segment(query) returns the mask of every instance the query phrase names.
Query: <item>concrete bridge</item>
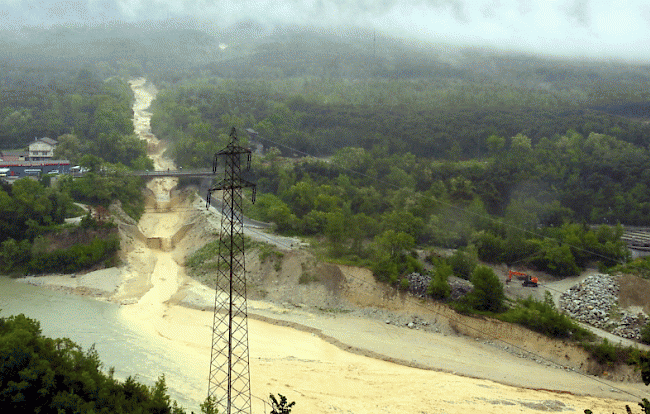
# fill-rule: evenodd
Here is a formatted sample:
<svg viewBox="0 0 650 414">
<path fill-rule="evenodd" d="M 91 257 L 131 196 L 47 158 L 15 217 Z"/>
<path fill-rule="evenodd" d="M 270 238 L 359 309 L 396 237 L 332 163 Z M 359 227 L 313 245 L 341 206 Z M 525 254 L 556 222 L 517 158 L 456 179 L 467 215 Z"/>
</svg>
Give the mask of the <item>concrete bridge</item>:
<svg viewBox="0 0 650 414">
<path fill-rule="evenodd" d="M 192 170 L 191 169 L 185 170 L 181 169 L 177 170 L 171 170 L 167 170 L 145 171 L 134 171 L 130 173 L 132 175 L 149 178 L 164 177 L 205 177 L 223 174 L 223 169 L 217 170 L 216 174 L 212 169 Z"/>
</svg>

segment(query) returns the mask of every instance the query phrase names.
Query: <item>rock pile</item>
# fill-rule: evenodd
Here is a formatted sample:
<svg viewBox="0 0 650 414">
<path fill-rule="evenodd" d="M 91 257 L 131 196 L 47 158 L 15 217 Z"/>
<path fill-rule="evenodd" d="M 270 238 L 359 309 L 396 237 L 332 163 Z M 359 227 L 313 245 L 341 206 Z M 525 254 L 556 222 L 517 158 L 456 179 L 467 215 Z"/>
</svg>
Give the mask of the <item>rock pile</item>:
<svg viewBox="0 0 650 414">
<path fill-rule="evenodd" d="M 605 328 L 609 320 L 609 316 L 611 309 L 617 302 L 619 288 L 618 284 L 614 278 L 608 275 L 600 274 L 595 274 L 589 276 L 581 283 L 572 287 L 561 295 L 559 303 L 561 309 L 573 318 L 599 328 Z"/>
<path fill-rule="evenodd" d="M 641 312 L 634 314 L 624 310 L 621 318 L 611 331 L 614 334 L 626 338 L 639 341 L 641 337 L 640 332 L 641 330 L 649 320 L 647 316 Z"/>
<path fill-rule="evenodd" d="M 409 292 L 416 296 L 423 298 L 427 296 L 427 290 L 429 285 L 431 281 L 431 277 L 427 275 L 423 275 L 415 272 L 408 275 L 407 278 L 409 282 Z"/>
<path fill-rule="evenodd" d="M 416 296 L 423 298 L 428 296 L 427 294 L 427 290 L 431 282 L 431 277 L 427 275 L 423 275 L 415 272 L 408 275 L 407 278 L 409 282 L 409 292 Z M 457 300 L 469 293 L 473 288 L 473 287 L 470 281 L 451 276 L 448 282 L 450 286 L 450 300 Z"/>
<path fill-rule="evenodd" d="M 473 285 L 469 281 L 462 279 L 453 277 L 449 279 L 450 291 L 450 300 L 458 300 L 473 290 Z"/>
<path fill-rule="evenodd" d="M 640 330 L 647 318 L 641 313 L 635 315 L 626 311 L 620 313 L 616 312 L 618 301 L 619 286 L 616 278 L 603 274 L 595 274 L 589 276 L 581 283 L 572 287 L 561 295 L 559 302 L 560 308 L 574 319 L 608 331 L 622 337 L 636 340 L 640 340 Z"/>
</svg>

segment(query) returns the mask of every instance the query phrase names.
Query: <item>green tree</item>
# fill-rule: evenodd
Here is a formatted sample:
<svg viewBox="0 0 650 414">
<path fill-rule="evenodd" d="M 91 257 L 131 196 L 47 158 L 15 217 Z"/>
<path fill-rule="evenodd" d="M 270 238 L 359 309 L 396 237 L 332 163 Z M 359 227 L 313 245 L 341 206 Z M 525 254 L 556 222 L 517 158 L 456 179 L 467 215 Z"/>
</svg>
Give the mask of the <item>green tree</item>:
<svg viewBox="0 0 650 414">
<path fill-rule="evenodd" d="M 413 248 L 415 244 L 415 239 L 411 235 L 401 231 L 397 232 L 391 229 L 383 232 L 382 234 L 375 237 L 374 246 L 379 256 L 383 256 L 386 255 L 391 258 L 396 258 L 406 250 L 409 250 Z"/>
<path fill-rule="evenodd" d="M 121 383 L 113 378 L 110 370 L 108 375 L 101 371 L 101 364 L 96 350 L 92 347 L 86 351 L 72 341 L 66 338 L 54 339 L 42 336 L 39 322 L 21 315 L 0 318 L 0 412 L 76 412 L 90 413 L 127 412 L 147 414 L 182 414 L 183 410 L 169 398 L 163 374 L 152 388 L 139 383 L 132 377 Z"/>
<path fill-rule="evenodd" d="M 80 156 L 82 148 L 80 139 L 76 136 L 72 134 L 64 134 L 57 138 L 58 143 L 54 151 L 54 157 L 57 159 L 66 159 L 76 163 Z"/>
<path fill-rule="evenodd" d="M 492 269 L 486 266 L 477 266 L 473 272 L 471 279 L 474 289 L 468 296 L 470 303 L 475 309 L 483 311 L 498 312 L 503 311 L 505 297 L 503 285 Z"/>
<path fill-rule="evenodd" d="M 477 264 L 477 259 L 475 249 L 471 248 L 472 249 L 457 249 L 449 259 L 448 261 L 453 271 L 453 273 L 459 277 L 469 280 L 476 268 Z"/>
<path fill-rule="evenodd" d="M 448 279 L 453 273 L 451 266 L 444 264 L 439 264 L 435 269 L 429 287 L 428 285 L 427 293 L 436 299 L 442 300 L 448 298 L 450 295 L 451 289 L 448 282 Z"/>
<path fill-rule="evenodd" d="M 31 246 L 28 240 L 23 240 L 19 242 L 11 238 L 2 242 L 0 249 L 0 269 L 6 272 L 23 268 L 31 259 Z"/>
</svg>

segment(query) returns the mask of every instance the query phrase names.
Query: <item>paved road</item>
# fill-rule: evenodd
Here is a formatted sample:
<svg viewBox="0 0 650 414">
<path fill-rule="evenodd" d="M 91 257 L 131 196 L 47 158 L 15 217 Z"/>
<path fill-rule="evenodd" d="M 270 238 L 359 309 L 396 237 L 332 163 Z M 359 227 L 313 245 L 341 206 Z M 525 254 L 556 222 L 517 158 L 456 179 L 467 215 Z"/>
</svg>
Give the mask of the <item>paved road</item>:
<svg viewBox="0 0 650 414">
<path fill-rule="evenodd" d="M 257 221 L 244 216 L 244 234 L 254 240 L 265 243 L 271 244 L 282 250 L 300 249 L 298 248 L 308 245 L 297 238 L 281 236 L 276 234 L 268 233 L 266 230 L 272 227 L 272 224 Z M 221 210 L 222 202 L 217 198 L 211 198 L 212 203 L 209 209 L 215 219 L 221 216 Z M 205 204 L 205 198 L 207 193 L 204 191 L 199 193 L 204 206 Z M 219 228 L 219 223 L 214 223 L 215 227 Z"/>
</svg>

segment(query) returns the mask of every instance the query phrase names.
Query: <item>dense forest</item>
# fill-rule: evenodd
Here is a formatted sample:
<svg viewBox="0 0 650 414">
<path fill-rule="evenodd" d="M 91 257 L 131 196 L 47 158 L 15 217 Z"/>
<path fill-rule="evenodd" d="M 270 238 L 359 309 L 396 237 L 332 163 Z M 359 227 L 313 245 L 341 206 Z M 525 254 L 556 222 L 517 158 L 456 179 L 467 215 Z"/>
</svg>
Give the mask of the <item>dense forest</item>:
<svg viewBox="0 0 650 414">
<path fill-rule="evenodd" d="M 31 65 L 6 60 L 1 82 L 3 93 L 1 140 L 18 148 L 34 136 L 47 135 L 60 139 L 58 154 L 98 171 L 103 162 L 114 163 L 110 170 L 151 168 L 141 143 L 132 135 L 127 78 L 145 74 L 161 89 L 152 109 L 154 134 L 170 142 L 169 153 L 180 167 L 209 167 L 214 153 L 224 146 L 230 127 L 235 126 L 246 143 L 251 128 L 250 143 L 262 156 L 255 157 L 253 173 L 263 195 L 250 213 L 276 224 L 278 231 L 316 237 L 325 242 L 331 255 L 358 263 L 371 263 L 390 280 L 416 265 L 407 252 L 416 247 L 455 247 L 480 260 L 531 265 L 558 274 L 573 274 L 594 259 L 608 265 L 627 259 L 618 228 L 598 225 L 649 225 L 649 178 L 644 169 L 648 158 L 650 67 L 609 62 L 551 59 L 443 45 L 430 45 L 373 35 L 362 30 L 319 32 L 297 27 L 267 32 L 250 22 L 217 31 L 188 20 L 184 29 L 150 25 L 141 33 L 131 25 L 98 30 L 82 27 L 55 29 L 56 37 L 65 40 L 56 60 L 48 60 L 49 33 L 33 27 L 18 37 L 2 32 L 7 41 L 0 52 L 11 57 L 11 50 L 21 46 Z M 132 216 L 139 216 L 138 197 L 126 178 L 110 179 L 91 173 L 86 181 L 63 182 L 61 187 L 72 199 L 104 205 L 117 196 Z M 75 63 L 69 57 L 84 50 L 84 59 Z M 106 47 L 89 48 L 87 40 Z M 196 44 L 190 52 L 187 39 Z"/>
<path fill-rule="evenodd" d="M 555 309 L 552 301 L 523 300 L 507 306 L 500 277 L 479 261 L 531 267 L 558 276 L 574 275 L 594 262 L 603 268 L 625 264 L 630 256 L 621 237 L 624 225 L 650 226 L 650 122 L 650 66 L 614 62 L 556 59 L 394 39 L 361 30 L 327 32 L 295 27 L 270 30 L 249 22 L 221 30 L 189 19 L 181 25 L 173 21 L 108 27 L 66 26 L 0 31 L 0 149 L 21 149 L 36 137 L 51 137 L 59 141 L 55 156 L 89 168 L 84 177 L 25 179 L 0 186 L 0 271 L 9 274 L 72 272 L 116 264 L 119 241 L 115 224 L 79 210 L 76 201 L 102 211 L 118 199 L 125 212 L 137 220 L 144 210 L 143 181 L 128 174 L 129 170 L 153 168 L 144 144 L 133 134 L 129 79 L 145 75 L 160 91 L 151 109 L 153 133 L 169 143 L 168 153 L 179 167 L 210 168 L 215 153 L 226 144 L 231 127 L 236 127 L 242 142 L 255 150 L 250 177 L 260 191 L 256 205 L 246 204 L 245 214 L 273 223 L 277 232 L 308 237 L 318 253 L 330 260 L 370 267 L 380 281 L 408 289 L 408 273 L 424 271 L 423 259 L 433 265 L 427 296 L 443 300 L 450 298 L 448 278 L 452 274 L 471 280 L 475 290 L 453 306 L 460 312 L 485 312 L 554 337 L 589 340 L 587 332 Z M 15 411 L 182 413 L 182 409 L 169 400 L 163 376 L 153 388 L 129 378 L 124 383 L 103 372 L 95 350 L 84 351 L 69 340 L 43 337 L 37 322 L 20 315 L 0 319 L 0 407 Z M 639 365 L 646 385 L 650 380 L 648 354 L 637 352 L 625 362 Z M 605 343 L 591 348 L 592 355 L 616 354 L 618 349 Z M 79 225 L 66 224 L 64 219 L 85 214 Z M 441 248 L 454 249 L 450 257 L 439 253 Z"/>
</svg>

